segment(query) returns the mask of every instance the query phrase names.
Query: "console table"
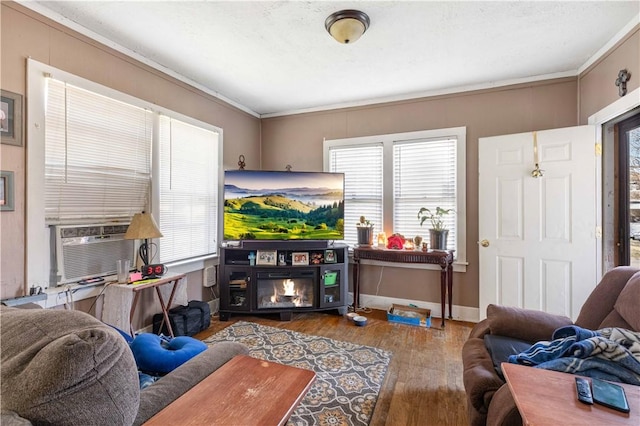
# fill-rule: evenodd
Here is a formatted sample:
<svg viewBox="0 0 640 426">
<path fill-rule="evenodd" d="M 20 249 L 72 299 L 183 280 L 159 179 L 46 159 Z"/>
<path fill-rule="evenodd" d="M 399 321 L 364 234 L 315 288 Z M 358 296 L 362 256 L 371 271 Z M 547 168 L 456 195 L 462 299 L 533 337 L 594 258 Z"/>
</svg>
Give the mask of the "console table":
<svg viewBox="0 0 640 426">
<path fill-rule="evenodd" d="M 452 287 L 454 250 L 430 250 L 426 251 L 381 249 L 370 247 L 355 247 L 353 254 L 354 266 L 353 271 L 354 293 L 354 301 L 353 305 L 354 311 L 358 308 L 360 292 L 359 285 L 359 265 L 361 260 L 369 260 L 386 262 L 405 263 L 438 264 L 441 268 L 441 295 L 442 325 L 443 329 L 445 325 L 445 298 L 448 293 L 449 313 L 449 319 L 452 319 Z"/>
</svg>

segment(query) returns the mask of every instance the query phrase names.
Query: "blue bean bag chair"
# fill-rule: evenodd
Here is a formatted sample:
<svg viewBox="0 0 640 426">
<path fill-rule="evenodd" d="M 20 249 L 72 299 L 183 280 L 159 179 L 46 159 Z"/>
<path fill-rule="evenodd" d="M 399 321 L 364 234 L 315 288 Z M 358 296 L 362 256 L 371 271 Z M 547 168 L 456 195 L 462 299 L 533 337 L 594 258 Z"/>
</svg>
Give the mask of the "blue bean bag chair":
<svg viewBox="0 0 640 426">
<path fill-rule="evenodd" d="M 206 344 L 194 338 L 187 336 L 179 336 L 169 340 L 168 342 L 160 336 L 150 333 L 143 333 L 137 335 L 130 344 L 136 363 L 140 371 L 153 375 L 162 375 L 170 372 L 200 353 L 208 349 Z"/>
</svg>

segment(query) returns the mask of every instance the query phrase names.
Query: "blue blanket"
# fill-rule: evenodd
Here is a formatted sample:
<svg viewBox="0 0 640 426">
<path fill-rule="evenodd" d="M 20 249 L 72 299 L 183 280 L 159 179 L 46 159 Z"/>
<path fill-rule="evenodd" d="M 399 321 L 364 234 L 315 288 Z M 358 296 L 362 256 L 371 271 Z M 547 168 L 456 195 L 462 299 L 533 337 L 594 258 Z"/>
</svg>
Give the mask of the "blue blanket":
<svg viewBox="0 0 640 426">
<path fill-rule="evenodd" d="M 532 366 L 547 369 L 636 385 L 640 385 L 640 333 L 620 328 L 606 328 L 594 331 L 575 326 L 567 326 L 557 329 L 554 333 L 550 342 L 542 341 L 532 345 L 527 351 L 509 357 L 509 362 Z"/>
</svg>

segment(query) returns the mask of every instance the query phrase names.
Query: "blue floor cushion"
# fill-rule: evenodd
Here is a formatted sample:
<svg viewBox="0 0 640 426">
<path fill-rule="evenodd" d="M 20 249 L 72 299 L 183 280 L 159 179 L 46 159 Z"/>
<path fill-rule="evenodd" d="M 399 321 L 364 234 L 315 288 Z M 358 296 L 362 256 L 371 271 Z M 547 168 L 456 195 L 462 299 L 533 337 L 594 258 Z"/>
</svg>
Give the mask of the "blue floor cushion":
<svg viewBox="0 0 640 426">
<path fill-rule="evenodd" d="M 187 336 L 179 336 L 169 340 L 168 342 L 160 336 L 150 333 L 143 333 L 137 335 L 130 344 L 131 348 L 139 370 L 152 375 L 162 375 L 170 372 L 176 368 L 207 349 L 206 344 L 194 338 Z"/>
</svg>

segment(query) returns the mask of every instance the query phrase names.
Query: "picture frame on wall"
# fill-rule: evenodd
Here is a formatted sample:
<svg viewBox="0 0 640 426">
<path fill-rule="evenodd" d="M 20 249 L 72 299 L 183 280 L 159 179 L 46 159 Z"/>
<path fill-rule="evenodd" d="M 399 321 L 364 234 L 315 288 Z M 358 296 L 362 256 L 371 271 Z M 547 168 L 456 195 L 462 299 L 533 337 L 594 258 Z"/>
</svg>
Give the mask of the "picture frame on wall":
<svg viewBox="0 0 640 426">
<path fill-rule="evenodd" d="M 0 90 L 0 142 L 3 144 L 18 146 L 23 146 L 23 140 L 22 129 L 23 125 L 22 118 L 23 117 L 22 110 L 23 100 L 22 95 L 4 90 Z"/>
<path fill-rule="evenodd" d="M 256 265 L 276 265 L 277 259 L 277 250 L 257 250 Z"/>
<path fill-rule="evenodd" d="M 293 252 L 292 255 L 292 265 L 308 265 L 309 263 L 309 253 L 307 252 Z"/>
<path fill-rule="evenodd" d="M 15 207 L 14 198 L 14 173 L 11 171 L 0 171 L 0 211 L 14 211 Z"/>
</svg>

